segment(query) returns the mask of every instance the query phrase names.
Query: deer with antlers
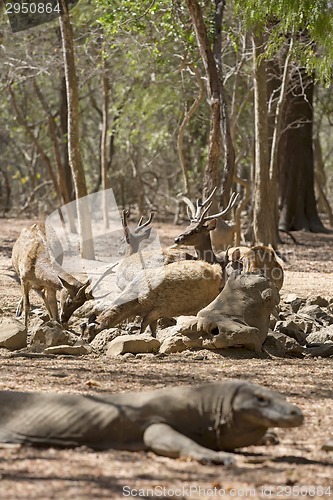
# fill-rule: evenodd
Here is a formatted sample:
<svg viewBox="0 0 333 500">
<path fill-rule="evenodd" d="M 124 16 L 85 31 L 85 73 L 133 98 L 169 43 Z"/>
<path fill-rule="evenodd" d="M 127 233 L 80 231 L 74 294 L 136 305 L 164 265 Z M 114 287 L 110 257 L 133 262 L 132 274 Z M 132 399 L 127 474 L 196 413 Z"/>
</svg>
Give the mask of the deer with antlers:
<svg viewBox="0 0 333 500">
<path fill-rule="evenodd" d="M 175 239 L 175 243 L 178 245 L 185 245 L 194 246 L 195 248 L 198 259 L 211 263 L 219 263 L 223 266 L 224 258 L 218 256 L 214 253 L 211 238 L 211 233 L 216 227 L 217 223 L 217 219 L 222 217 L 230 211 L 236 203 L 239 195 L 235 193 L 232 194 L 227 207 L 223 210 L 216 214 L 208 215 L 207 214 L 212 204 L 212 199 L 215 193 L 216 189 L 215 187 L 206 200 L 197 200 L 195 208 L 193 203 L 187 197 L 183 197 L 183 201 L 186 202 L 190 223 L 186 230 Z"/>
<path fill-rule="evenodd" d="M 116 271 L 116 282 L 118 287 L 122 290 L 136 277 L 138 273 L 145 269 L 150 269 L 170 264 L 179 260 L 192 260 L 193 256 L 176 248 L 172 248 L 153 250 L 140 250 L 141 243 L 145 240 L 148 240 L 151 235 L 152 228 L 150 226 L 154 216 L 154 212 L 151 213 L 147 221 L 143 223 L 143 217 L 141 217 L 134 231 L 130 231 L 128 224 L 128 211 L 124 210 L 122 214 L 122 223 L 126 242 L 128 246 L 126 252 L 124 259 L 120 262 Z"/>
<path fill-rule="evenodd" d="M 235 204 L 238 198 L 238 194 L 233 193 L 227 207 L 217 214 L 211 215 L 206 215 L 212 204 L 212 198 L 216 190 L 216 187 L 205 201 L 197 200 L 196 209 L 189 198 L 183 197 L 184 202 L 187 204 L 190 224 L 183 233 L 175 239 L 175 244 L 190 245 L 195 247 L 198 259 L 211 263 L 220 263 L 224 272 L 225 281 L 234 269 L 244 273 L 262 272 L 280 291 L 282 286 L 284 273 L 283 272 L 282 261 L 277 256 L 273 248 L 260 245 L 251 248 L 243 246 L 228 248 L 224 255 L 216 255 L 213 250 L 211 239 L 211 235 L 216 226 L 217 220 L 228 212 Z"/>
</svg>

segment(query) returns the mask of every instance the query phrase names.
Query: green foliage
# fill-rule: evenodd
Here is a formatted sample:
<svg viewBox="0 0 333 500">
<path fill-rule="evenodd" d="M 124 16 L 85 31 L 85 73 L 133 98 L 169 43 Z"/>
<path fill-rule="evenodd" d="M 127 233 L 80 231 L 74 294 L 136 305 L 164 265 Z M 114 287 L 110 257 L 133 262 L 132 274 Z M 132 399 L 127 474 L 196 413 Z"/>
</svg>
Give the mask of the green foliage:
<svg viewBox="0 0 333 500">
<path fill-rule="evenodd" d="M 318 78 L 327 84 L 332 80 L 333 54 L 333 10 L 331 4 L 326 0 L 249 0 L 245 1 L 235 0 L 236 14 L 242 18 L 248 30 L 269 31 L 268 43 L 269 49 L 267 53 L 269 57 L 281 47 L 292 33 L 296 40 L 294 51 L 294 57 L 311 72 L 315 71 Z M 308 34 L 308 43 L 304 43 L 304 39 L 299 39 L 299 33 Z"/>
</svg>

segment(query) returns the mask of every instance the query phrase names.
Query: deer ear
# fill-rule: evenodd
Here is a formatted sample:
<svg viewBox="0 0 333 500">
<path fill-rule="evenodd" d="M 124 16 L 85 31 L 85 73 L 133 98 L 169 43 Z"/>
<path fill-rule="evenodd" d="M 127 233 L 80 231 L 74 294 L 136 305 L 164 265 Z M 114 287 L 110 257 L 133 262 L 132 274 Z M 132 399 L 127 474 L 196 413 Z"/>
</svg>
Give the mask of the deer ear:
<svg viewBox="0 0 333 500">
<path fill-rule="evenodd" d="M 68 290 L 73 290 L 75 287 L 63 278 L 59 276 L 58 275 L 58 280 L 59 280 L 62 286 Z"/>
<path fill-rule="evenodd" d="M 217 223 L 217 219 L 215 218 L 211 220 L 210 220 L 206 226 L 209 231 L 214 230 L 216 227 Z"/>
<path fill-rule="evenodd" d="M 233 262 L 236 261 L 240 260 L 240 249 L 235 249 L 232 253 L 231 259 Z"/>
</svg>

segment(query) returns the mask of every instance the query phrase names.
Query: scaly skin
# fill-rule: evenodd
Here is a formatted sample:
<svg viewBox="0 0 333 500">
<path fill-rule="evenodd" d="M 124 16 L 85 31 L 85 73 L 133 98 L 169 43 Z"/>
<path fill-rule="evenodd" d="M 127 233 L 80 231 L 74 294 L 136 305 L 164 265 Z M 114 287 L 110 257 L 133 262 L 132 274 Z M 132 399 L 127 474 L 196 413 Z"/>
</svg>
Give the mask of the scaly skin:
<svg viewBox="0 0 333 500">
<path fill-rule="evenodd" d="M 230 380 L 225 382 L 210 383 L 197 386 L 184 386 L 168 388 L 153 391 L 103 396 L 86 396 L 77 394 L 41 393 L 29 393 L 6 391 L 0 391 L 0 442 L 69 447 L 85 445 L 95 449 L 151 450 L 158 454 L 171 457 L 190 457 L 201 462 L 211 462 L 225 464 L 233 463 L 233 455 L 224 452 L 258 443 L 269 427 L 292 427 L 301 425 L 303 421 L 302 412 L 295 406 L 287 402 L 280 394 L 257 385 L 238 380 Z"/>
</svg>

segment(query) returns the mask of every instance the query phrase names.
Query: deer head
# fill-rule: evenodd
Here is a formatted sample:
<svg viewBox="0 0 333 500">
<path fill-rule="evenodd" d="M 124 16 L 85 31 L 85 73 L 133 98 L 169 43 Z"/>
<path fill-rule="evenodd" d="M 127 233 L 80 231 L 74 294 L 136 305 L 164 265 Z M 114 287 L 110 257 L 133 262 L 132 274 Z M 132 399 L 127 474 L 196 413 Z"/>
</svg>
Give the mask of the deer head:
<svg viewBox="0 0 333 500">
<path fill-rule="evenodd" d="M 209 233 L 216 228 L 217 218 L 227 214 L 234 206 L 240 194 L 232 193 L 232 194 L 227 207 L 217 214 L 210 215 L 206 215 L 212 204 L 212 200 L 217 188 L 215 187 L 207 199 L 203 201 L 199 198 L 196 202 L 196 209 L 192 202 L 187 197 L 183 196 L 182 199 L 186 203 L 188 216 L 190 220 L 190 224 L 189 225 L 182 234 L 175 238 L 175 243 L 180 245 L 180 244 L 196 246 L 202 245 L 202 241 L 209 237 Z"/>
<path fill-rule="evenodd" d="M 125 238 L 128 245 L 129 245 L 129 249 L 130 253 L 136 253 L 139 249 L 140 244 L 144 239 L 148 239 L 150 235 L 152 228 L 149 226 L 154 216 L 154 212 L 151 212 L 149 217 L 147 221 L 143 223 L 143 215 L 140 219 L 136 227 L 132 233 L 129 228 L 127 223 L 127 219 L 129 212 L 123 209 L 122 218 L 122 223 L 124 231 Z"/>
<path fill-rule="evenodd" d="M 57 276 L 63 287 L 60 293 L 60 319 L 61 323 L 67 323 L 74 312 L 86 302 L 86 301 L 95 299 L 96 300 L 104 298 L 111 293 L 111 291 L 96 297 L 95 293 L 94 293 L 101 281 L 109 274 L 113 273 L 113 268 L 119 263 L 116 263 L 106 270 L 89 291 L 86 290 L 91 283 L 92 279 L 89 277 L 83 284 L 79 282 L 72 284 L 62 277 Z"/>
</svg>

